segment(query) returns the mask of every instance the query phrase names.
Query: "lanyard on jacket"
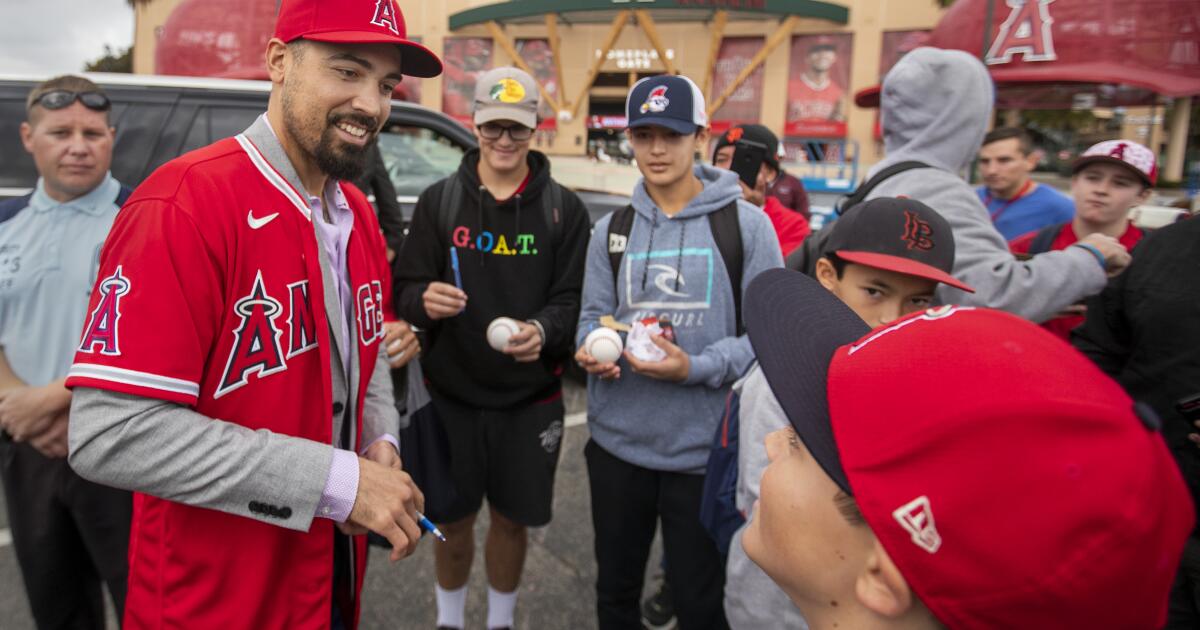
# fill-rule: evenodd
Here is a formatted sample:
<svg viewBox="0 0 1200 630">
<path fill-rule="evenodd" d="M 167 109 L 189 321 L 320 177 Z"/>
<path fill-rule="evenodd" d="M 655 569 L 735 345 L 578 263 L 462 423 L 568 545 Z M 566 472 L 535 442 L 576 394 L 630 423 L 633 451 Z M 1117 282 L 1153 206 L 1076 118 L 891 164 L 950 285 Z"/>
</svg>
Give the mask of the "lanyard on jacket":
<svg viewBox="0 0 1200 630">
<path fill-rule="evenodd" d="M 994 224 L 998 219 L 1011 205 L 1025 196 L 1033 186 L 1034 182 L 1030 178 L 1012 198 L 1008 200 L 998 209 L 991 213 L 991 219 Z M 985 205 L 990 207 L 993 200 L 989 190 L 985 200 Z"/>
</svg>

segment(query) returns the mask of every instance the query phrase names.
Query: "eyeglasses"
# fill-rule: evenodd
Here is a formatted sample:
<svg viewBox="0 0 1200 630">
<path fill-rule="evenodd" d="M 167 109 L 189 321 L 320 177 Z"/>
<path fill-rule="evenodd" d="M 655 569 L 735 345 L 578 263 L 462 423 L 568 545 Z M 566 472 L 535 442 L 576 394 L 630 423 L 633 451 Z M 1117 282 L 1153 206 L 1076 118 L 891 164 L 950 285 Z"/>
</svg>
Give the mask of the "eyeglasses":
<svg viewBox="0 0 1200 630">
<path fill-rule="evenodd" d="M 106 111 L 110 109 L 112 103 L 104 93 L 94 91 L 82 92 L 77 92 L 65 90 L 52 90 L 40 95 L 33 101 L 32 105 L 40 105 L 49 110 L 58 110 L 68 107 L 77 100 L 89 109 L 96 111 Z"/>
<path fill-rule="evenodd" d="M 508 126 L 492 123 L 484 123 L 477 127 L 482 137 L 489 140 L 495 140 L 500 139 L 503 134 L 507 132 L 509 136 L 513 141 L 518 142 L 528 140 L 532 137 L 534 130 L 519 124 Z"/>
</svg>

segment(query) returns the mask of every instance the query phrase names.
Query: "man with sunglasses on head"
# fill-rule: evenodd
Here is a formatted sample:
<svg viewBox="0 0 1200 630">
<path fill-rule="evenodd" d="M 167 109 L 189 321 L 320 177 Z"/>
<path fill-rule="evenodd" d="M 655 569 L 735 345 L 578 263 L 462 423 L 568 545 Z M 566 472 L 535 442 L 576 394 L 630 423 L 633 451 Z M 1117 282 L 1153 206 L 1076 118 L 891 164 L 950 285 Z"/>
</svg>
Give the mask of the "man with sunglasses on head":
<svg viewBox="0 0 1200 630">
<path fill-rule="evenodd" d="M 97 276 L 99 251 L 128 192 L 109 172 L 115 135 L 109 119 L 110 101 L 91 80 L 63 75 L 36 86 L 26 99 L 27 120 L 20 125 L 21 140 L 33 159 L 40 177 L 32 194 L 0 204 L 0 477 L 3 481 L 14 544 L 33 616 L 39 628 L 105 628 L 101 582 L 107 585 L 119 615 L 124 606 L 131 505 L 130 493 L 91 483 L 75 474 L 67 464 L 67 430 L 71 393 L 63 385 L 87 311 L 86 299 Z"/>
<path fill-rule="evenodd" d="M 508 66 L 487 72 L 475 84 L 473 129 L 480 145 L 466 154 L 457 172 L 426 190 L 417 202 L 410 230 L 399 255 L 396 285 L 400 317 L 429 332 L 421 362 L 437 414 L 445 426 L 449 445 L 451 476 L 457 496 L 452 505 L 430 513 L 448 539 L 436 547 L 438 627 L 463 628 L 466 587 L 474 554 L 473 524 L 485 496 L 491 509 L 485 556 L 489 583 L 487 628 L 510 628 L 527 544 L 526 528 L 546 525 L 550 521 L 554 477 L 563 429 L 562 366 L 572 350 L 572 335 L 578 315 L 589 228 L 588 213 L 578 197 L 552 180 L 547 156 L 529 148 L 538 121 L 539 89 L 532 76 Z M 514 319 L 519 328 L 500 352 L 487 344 L 488 325 L 500 316 Z"/>
</svg>

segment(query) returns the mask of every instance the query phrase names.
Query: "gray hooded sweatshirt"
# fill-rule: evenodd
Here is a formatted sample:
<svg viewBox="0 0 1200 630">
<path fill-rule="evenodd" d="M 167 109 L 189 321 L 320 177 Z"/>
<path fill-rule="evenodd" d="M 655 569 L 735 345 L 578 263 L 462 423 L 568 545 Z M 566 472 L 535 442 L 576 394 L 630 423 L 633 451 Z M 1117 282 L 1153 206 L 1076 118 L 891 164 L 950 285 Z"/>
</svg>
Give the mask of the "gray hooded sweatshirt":
<svg viewBox="0 0 1200 630">
<path fill-rule="evenodd" d="M 881 95 L 881 117 L 886 157 L 870 171 L 870 176 L 895 163 L 916 159 L 933 167 L 908 170 L 885 180 L 867 198 L 907 196 L 924 202 L 944 216 L 953 230 L 956 252 L 953 275 L 976 289 L 974 295 L 941 284 L 937 297 L 941 302 L 990 307 L 1007 311 L 1037 322 L 1045 321 L 1063 308 L 1104 289 L 1107 277 L 1094 255 L 1079 246 L 1045 253 L 1023 263 L 1015 259 L 972 188 L 960 177 L 977 152 L 987 129 L 994 98 L 993 84 L 983 63 L 966 52 L 920 47 L 904 56 L 884 78 Z"/>
<path fill-rule="evenodd" d="M 732 172 L 699 165 L 694 172 L 704 184 L 703 191 L 675 216 L 667 217 L 651 198 L 640 180 L 631 199 L 636 214 L 619 270 L 615 291 L 607 244 L 610 215 L 597 222 L 588 249 L 576 348 L 607 314 L 626 324 L 649 317 L 670 316 L 679 346 L 689 355 L 690 373 L 683 383 L 665 382 L 634 373 L 624 358 L 620 359 L 621 377 L 614 382 L 588 377 L 588 419 L 592 438 L 605 450 L 628 463 L 655 470 L 702 474 L 729 387 L 751 363 L 753 354 L 748 338 L 736 335 L 734 300 L 728 274 L 713 236 L 708 215 L 736 200 L 743 251 L 742 291 L 762 270 L 783 266 L 778 241 L 768 217 L 760 209 L 742 200 L 737 178 Z"/>
</svg>

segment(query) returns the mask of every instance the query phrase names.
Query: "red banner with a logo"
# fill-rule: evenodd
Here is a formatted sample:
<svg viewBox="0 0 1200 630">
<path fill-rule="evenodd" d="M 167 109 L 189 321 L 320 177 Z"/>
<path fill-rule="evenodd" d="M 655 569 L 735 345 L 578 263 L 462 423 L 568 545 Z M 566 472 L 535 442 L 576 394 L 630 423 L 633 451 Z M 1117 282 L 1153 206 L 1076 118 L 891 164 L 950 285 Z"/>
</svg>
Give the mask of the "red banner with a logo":
<svg viewBox="0 0 1200 630">
<path fill-rule="evenodd" d="M 444 44 L 444 53 L 443 57 L 444 69 L 443 75 L 442 111 L 466 126 L 471 128 L 475 85 L 478 78 L 493 67 L 493 41 L 489 38 L 446 38 Z"/>
<path fill-rule="evenodd" d="M 532 76 L 554 99 L 559 99 L 557 82 L 552 49 L 548 39 L 518 39 L 515 43 L 517 52 L 533 72 Z M 551 105 L 543 101 L 538 114 L 539 120 L 538 129 L 552 130 L 557 128 L 556 113 Z"/>
<path fill-rule="evenodd" d="M 761 64 L 730 96 L 713 116 L 710 122 L 714 134 L 722 133 L 734 125 L 757 123 L 760 119 L 764 77 L 764 68 Z M 712 94 L 714 98 L 725 90 L 748 65 L 765 43 L 762 37 L 729 37 L 722 40 L 714 67 L 712 81 Z"/>
</svg>

